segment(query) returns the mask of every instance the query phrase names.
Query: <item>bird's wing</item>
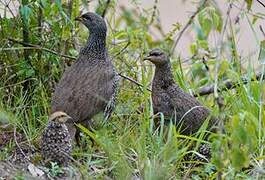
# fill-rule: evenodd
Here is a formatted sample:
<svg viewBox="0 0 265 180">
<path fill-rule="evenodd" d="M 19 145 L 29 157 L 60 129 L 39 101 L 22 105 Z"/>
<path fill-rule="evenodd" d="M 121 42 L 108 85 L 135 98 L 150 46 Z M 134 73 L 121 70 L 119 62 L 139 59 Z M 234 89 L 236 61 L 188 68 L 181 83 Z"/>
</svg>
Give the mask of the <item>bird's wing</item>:
<svg viewBox="0 0 265 180">
<path fill-rule="evenodd" d="M 75 119 L 75 121 L 82 121 L 87 119 L 101 111 L 103 111 L 106 105 L 114 92 L 112 88 L 112 82 L 115 76 L 114 72 L 111 71 L 110 68 L 102 67 L 98 65 L 94 65 L 90 66 L 84 63 L 79 61 L 71 66 L 64 74 L 62 78 L 58 84 L 53 96 L 52 101 L 52 111 L 56 111 L 58 110 L 65 111 L 69 115 Z"/>
<path fill-rule="evenodd" d="M 152 96 L 153 106 L 153 110 L 155 114 L 161 112 L 162 112 L 164 116 L 166 119 L 171 118 L 172 114 L 173 110 L 174 112 L 174 107 L 171 102 L 170 97 L 167 92 L 166 92 L 162 90 L 157 90 L 153 89 Z"/>
<path fill-rule="evenodd" d="M 114 81 L 113 79 L 112 89 L 114 93 L 112 94 L 111 98 L 108 103 L 106 107 L 105 106 L 104 114 L 104 118 L 106 122 L 110 117 L 112 113 L 115 108 L 117 96 L 119 89 L 119 81 L 120 79 L 118 74 L 116 73 L 115 72 Z"/>
<path fill-rule="evenodd" d="M 186 132 L 188 133 L 197 131 L 203 123 L 207 118 L 209 114 L 209 110 L 206 107 L 202 106 L 200 102 L 196 100 L 197 99 L 193 97 L 178 87 L 178 85 L 171 85 L 173 86 L 169 86 L 167 90 L 166 90 L 169 97 L 170 97 L 170 101 L 173 106 L 174 106 L 175 112 L 176 121 L 180 124 L 181 124 L 190 132 Z"/>
</svg>

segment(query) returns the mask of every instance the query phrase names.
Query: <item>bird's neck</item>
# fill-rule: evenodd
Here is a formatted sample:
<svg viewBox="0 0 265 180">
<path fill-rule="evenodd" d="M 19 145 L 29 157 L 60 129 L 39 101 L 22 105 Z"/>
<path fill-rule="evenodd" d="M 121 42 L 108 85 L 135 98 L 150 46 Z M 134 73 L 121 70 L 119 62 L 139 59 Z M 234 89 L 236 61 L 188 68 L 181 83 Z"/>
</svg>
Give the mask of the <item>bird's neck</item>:
<svg viewBox="0 0 265 180">
<path fill-rule="evenodd" d="M 170 63 L 166 63 L 166 64 L 158 66 L 156 66 L 155 73 L 153 81 L 153 88 L 160 88 L 165 89 L 169 86 L 173 84 L 174 84 L 174 80 L 173 75 L 171 69 L 171 65 Z"/>
<path fill-rule="evenodd" d="M 106 51 L 106 33 L 102 32 L 98 31 L 100 32 L 94 32 L 90 33 L 89 38 L 88 38 L 86 46 L 81 50 L 81 54 L 85 54 L 94 55 L 98 57 L 99 56 L 105 56 L 107 52 Z"/>
</svg>

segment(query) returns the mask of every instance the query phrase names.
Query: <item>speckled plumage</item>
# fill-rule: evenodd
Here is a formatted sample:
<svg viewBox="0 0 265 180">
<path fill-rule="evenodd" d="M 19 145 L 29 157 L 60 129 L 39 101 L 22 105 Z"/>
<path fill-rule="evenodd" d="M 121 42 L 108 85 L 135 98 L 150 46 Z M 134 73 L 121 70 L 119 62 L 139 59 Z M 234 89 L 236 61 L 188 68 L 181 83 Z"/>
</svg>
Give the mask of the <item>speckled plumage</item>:
<svg viewBox="0 0 265 180">
<path fill-rule="evenodd" d="M 30 163 L 30 160 L 32 160 L 36 154 L 36 150 L 31 146 L 27 144 L 18 144 L 12 152 L 12 156 L 10 158 L 10 162 L 14 163 L 15 164 L 20 165 L 25 164 L 23 165 Z"/>
<path fill-rule="evenodd" d="M 202 163 L 206 163 L 210 161 L 212 156 L 211 145 L 209 144 L 201 144 L 196 151 L 198 153 L 190 153 L 185 155 L 184 158 L 186 161 L 190 161 L 195 162 L 199 164 Z M 194 149 L 196 147 L 194 146 L 190 149 Z"/>
<path fill-rule="evenodd" d="M 81 50 L 78 58 L 74 64 L 66 70 L 58 84 L 52 97 L 52 105 L 51 112 L 59 111 L 63 111 L 73 118 L 73 121 L 86 124 L 92 117 L 100 112 L 104 112 L 105 119 L 109 118 L 114 108 L 116 97 L 119 79 L 114 67 L 108 56 L 108 51 L 106 47 L 106 39 L 107 27 L 103 18 L 93 13 L 89 12 L 77 18 L 80 21 L 87 27 L 90 33 L 87 43 Z M 74 127 L 72 126 L 68 126 L 68 127 L 73 138 Z"/>
<path fill-rule="evenodd" d="M 66 124 L 69 119 L 72 119 L 66 113 L 62 112 L 55 112 L 50 116 L 48 124 L 42 135 L 41 146 L 41 151 L 43 158 L 47 161 L 51 161 L 56 162 L 63 165 L 67 165 L 69 161 L 70 160 L 72 147 L 71 142 L 71 138 L 67 127 Z"/>
<path fill-rule="evenodd" d="M 187 135 L 197 132 L 198 130 L 210 114 L 210 111 L 192 96 L 182 90 L 174 80 L 171 70 L 171 65 L 169 59 L 165 53 L 159 49 L 155 49 L 150 52 L 148 57 L 145 59 L 150 61 L 156 65 L 155 72 L 152 84 L 152 95 L 153 107 L 154 113 L 162 112 L 164 115 L 166 120 L 172 119 L 173 122 L 181 129 L 181 133 Z M 213 117 L 209 122 L 210 126 L 209 127 L 213 125 L 216 121 Z"/>
<path fill-rule="evenodd" d="M 210 115 L 210 111 L 192 96 L 182 90 L 174 80 L 173 75 L 171 70 L 171 66 L 169 58 L 164 52 L 159 49 L 153 49 L 145 59 L 151 61 L 156 66 L 155 73 L 152 84 L 152 92 L 153 110 L 155 114 L 162 112 L 166 120 L 172 120 L 179 129 L 180 127 L 180 133 L 185 135 L 189 135 L 197 132 L 202 125 L 207 119 Z M 203 144 L 199 146 L 198 152 L 202 155 L 209 160 L 211 156 L 211 149 L 209 145 Z M 208 125 L 208 129 L 213 130 L 214 125 L 217 123 L 217 119 L 211 116 Z M 194 158 L 195 160 L 204 161 L 201 157 L 195 155 Z"/>
<path fill-rule="evenodd" d="M 200 157 L 197 155 L 193 158 L 198 161 L 205 162 L 209 161 L 211 158 L 211 146 L 208 144 L 204 144 L 200 145 L 198 149 L 198 153 L 204 157 Z"/>
</svg>

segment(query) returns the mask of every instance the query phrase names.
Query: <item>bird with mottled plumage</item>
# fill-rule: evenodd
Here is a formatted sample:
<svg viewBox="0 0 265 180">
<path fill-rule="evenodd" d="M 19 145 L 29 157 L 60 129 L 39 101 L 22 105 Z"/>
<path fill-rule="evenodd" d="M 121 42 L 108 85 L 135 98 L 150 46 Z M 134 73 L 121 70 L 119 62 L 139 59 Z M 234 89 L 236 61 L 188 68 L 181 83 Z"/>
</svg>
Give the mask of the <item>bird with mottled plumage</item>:
<svg viewBox="0 0 265 180">
<path fill-rule="evenodd" d="M 155 114 L 159 113 L 163 113 L 166 120 L 172 119 L 173 122 L 176 121 L 175 124 L 180 127 L 182 134 L 188 135 L 197 132 L 201 126 L 210 115 L 209 109 L 204 106 L 195 98 L 189 94 L 183 91 L 179 86 L 174 80 L 173 75 L 171 70 L 171 66 L 169 58 L 162 50 L 158 49 L 153 49 L 145 59 L 151 61 L 155 66 L 155 74 L 152 83 L 152 93 L 153 109 Z M 212 117 L 209 123 L 210 128 L 217 120 Z"/>
<path fill-rule="evenodd" d="M 51 161 L 59 163 L 57 164 L 67 165 L 70 160 L 72 148 L 71 142 L 71 138 L 67 127 L 66 124 L 68 123 L 72 123 L 72 119 L 70 116 L 63 112 L 57 111 L 50 115 L 48 125 L 44 131 L 42 135 L 41 144 L 41 153 L 45 161 Z"/>
<path fill-rule="evenodd" d="M 76 20 L 84 24 L 89 30 L 89 36 L 86 44 L 80 51 L 79 56 L 75 63 L 65 71 L 56 88 L 52 98 L 51 112 L 62 111 L 66 113 L 73 118 L 73 121 L 84 125 L 88 124 L 92 117 L 100 112 L 104 112 L 105 120 L 109 119 L 115 106 L 118 86 L 119 81 L 119 77 L 109 57 L 106 45 L 107 26 L 103 18 L 95 13 L 89 12 L 76 18 Z M 72 124 L 68 126 L 72 138 L 76 131 L 74 125 Z"/>
<path fill-rule="evenodd" d="M 163 113 L 166 120 L 172 120 L 177 127 L 179 127 L 181 134 L 188 135 L 192 134 L 198 131 L 199 129 L 208 118 L 210 115 L 209 109 L 204 106 L 195 98 L 189 94 L 183 91 L 179 86 L 174 80 L 173 75 L 171 69 L 171 64 L 168 56 L 162 50 L 158 49 L 153 49 L 145 59 L 151 62 L 155 65 L 155 74 L 152 83 L 152 94 L 153 110 L 155 114 L 159 113 Z M 217 122 L 217 118 L 211 117 L 208 124 L 210 130 Z M 207 146 L 203 146 L 202 152 L 208 152 L 203 148 Z"/>
</svg>

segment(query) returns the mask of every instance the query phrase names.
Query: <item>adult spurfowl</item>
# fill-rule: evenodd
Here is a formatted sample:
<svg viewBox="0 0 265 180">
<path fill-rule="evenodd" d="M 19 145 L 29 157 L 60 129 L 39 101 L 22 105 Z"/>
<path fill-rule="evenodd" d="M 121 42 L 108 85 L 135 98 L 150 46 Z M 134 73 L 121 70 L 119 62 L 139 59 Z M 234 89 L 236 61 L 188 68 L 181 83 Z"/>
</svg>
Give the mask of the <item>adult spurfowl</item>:
<svg viewBox="0 0 265 180">
<path fill-rule="evenodd" d="M 86 44 L 80 51 L 79 57 L 74 64 L 65 71 L 56 88 L 52 98 L 51 112 L 62 111 L 69 115 L 73 120 L 75 122 L 81 123 L 85 125 L 89 124 L 92 117 L 100 112 L 104 112 L 105 119 L 109 118 L 114 108 L 115 104 L 119 78 L 109 57 L 106 45 L 107 26 L 103 18 L 95 13 L 89 12 L 76 18 L 76 20 L 84 24 L 89 29 L 89 36 Z M 68 126 L 72 139 L 75 133 L 75 128 L 73 124 Z"/>
<path fill-rule="evenodd" d="M 209 116 L 210 119 L 208 124 L 209 130 L 217 123 L 217 119 L 213 117 L 210 118 L 210 111 L 199 102 L 198 100 L 182 90 L 179 86 L 174 80 L 173 75 L 171 70 L 171 66 L 169 58 L 161 49 L 155 49 L 150 51 L 148 56 L 144 59 L 152 62 L 155 66 L 155 73 L 152 84 L 152 92 L 153 110 L 155 114 L 159 113 L 163 113 L 165 120 L 171 120 L 180 129 L 180 133 L 185 135 L 189 135 L 198 131 L 202 124 L 206 121 Z M 211 157 L 210 146 L 205 144 L 199 147 L 199 153 L 203 155 L 207 158 Z M 199 159 L 197 156 L 195 159 Z"/>
<path fill-rule="evenodd" d="M 70 135 L 68 129 L 66 125 L 68 123 L 72 123 L 72 118 L 65 113 L 63 112 L 54 112 L 51 116 L 50 114 L 48 125 L 44 131 L 42 135 L 41 144 L 41 153 L 45 161 L 51 161 L 56 162 L 62 165 L 67 165 L 70 160 L 72 147 Z"/>
<path fill-rule="evenodd" d="M 154 49 L 149 52 L 149 55 L 143 60 L 148 60 L 152 62 L 155 66 L 155 73 L 152 84 L 152 93 L 153 109 L 155 114 L 160 112 L 164 114 L 166 120 L 172 120 L 176 125 L 180 127 L 181 133 L 186 135 L 194 133 L 198 131 L 201 126 L 210 115 L 210 111 L 199 102 L 198 100 L 182 90 L 174 80 L 173 75 L 171 70 L 171 66 L 169 58 L 162 50 L 158 49 Z M 211 118 L 209 123 L 211 127 L 216 120 L 215 118 Z"/>
</svg>

